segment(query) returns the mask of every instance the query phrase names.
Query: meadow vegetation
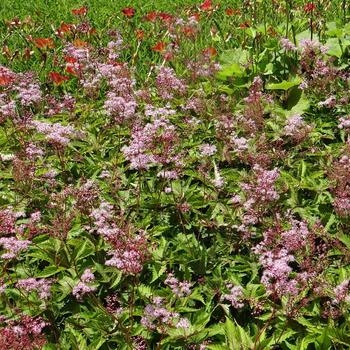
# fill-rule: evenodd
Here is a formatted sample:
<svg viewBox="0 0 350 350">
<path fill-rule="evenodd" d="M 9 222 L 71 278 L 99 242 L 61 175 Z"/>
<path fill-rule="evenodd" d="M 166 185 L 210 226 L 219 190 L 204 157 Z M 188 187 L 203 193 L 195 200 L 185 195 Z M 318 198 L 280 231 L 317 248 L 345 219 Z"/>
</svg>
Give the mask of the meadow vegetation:
<svg viewBox="0 0 350 350">
<path fill-rule="evenodd" d="M 239 1 L 103 1 L 0 1 L 0 350 L 98 350 L 126 349 L 203 350 L 347 350 L 350 343 L 350 175 L 350 5 L 348 1 L 255 0 Z"/>
</svg>

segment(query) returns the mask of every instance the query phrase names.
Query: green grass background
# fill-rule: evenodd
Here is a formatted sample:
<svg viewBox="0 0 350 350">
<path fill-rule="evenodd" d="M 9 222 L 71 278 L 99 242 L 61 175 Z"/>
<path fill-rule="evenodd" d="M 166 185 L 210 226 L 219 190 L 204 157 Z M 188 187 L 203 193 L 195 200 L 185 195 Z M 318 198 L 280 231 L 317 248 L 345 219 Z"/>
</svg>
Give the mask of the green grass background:
<svg viewBox="0 0 350 350">
<path fill-rule="evenodd" d="M 71 9 L 79 7 L 84 5 L 89 7 L 89 17 L 96 24 L 100 24 L 110 17 L 116 14 L 120 14 L 120 10 L 125 7 L 130 6 L 134 7 L 138 12 L 143 14 L 149 11 L 155 10 L 164 11 L 174 11 L 179 8 L 190 7 L 196 4 L 200 5 L 201 1 L 195 0 L 108 0 L 77 1 L 73 0 L 0 0 L 0 19 L 9 19 L 17 16 L 21 18 L 30 14 L 34 19 L 38 18 L 47 22 L 68 21 L 72 20 Z M 223 5 L 228 5 L 233 6 L 237 5 L 240 1 L 230 0 L 219 1 Z"/>
</svg>

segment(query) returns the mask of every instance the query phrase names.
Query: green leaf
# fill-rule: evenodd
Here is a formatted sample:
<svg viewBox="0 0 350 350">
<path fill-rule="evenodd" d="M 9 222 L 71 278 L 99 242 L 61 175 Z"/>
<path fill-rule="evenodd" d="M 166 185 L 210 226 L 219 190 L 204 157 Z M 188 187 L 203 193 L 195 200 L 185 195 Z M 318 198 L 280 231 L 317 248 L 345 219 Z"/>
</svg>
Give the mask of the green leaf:
<svg viewBox="0 0 350 350">
<path fill-rule="evenodd" d="M 154 282 L 163 275 L 166 270 L 166 265 L 158 263 L 156 263 L 151 267 L 152 273 L 152 279 L 150 283 L 152 283 Z"/>
<path fill-rule="evenodd" d="M 227 343 L 228 349 L 233 350 L 239 350 L 243 348 L 244 349 L 251 349 L 254 345 L 254 343 L 247 332 L 236 322 L 235 323 L 231 321 L 228 317 L 226 317 L 225 328 L 225 332 Z"/>
<path fill-rule="evenodd" d="M 337 38 L 330 38 L 326 41 L 325 45 L 330 49 L 327 52 L 328 55 L 338 57 L 336 58 L 340 58 L 342 55 L 342 50 L 339 39 Z"/>
<path fill-rule="evenodd" d="M 287 81 L 285 80 L 279 83 L 271 83 L 266 85 L 266 89 L 269 90 L 282 90 L 286 91 L 293 87 L 300 85 L 300 84 L 302 81 L 303 80 L 299 77 L 297 77 L 292 80 Z"/>
<path fill-rule="evenodd" d="M 303 93 L 302 94 L 297 104 L 290 109 L 291 110 L 286 111 L 286 116 L 290 116 L 293 115 L 298 114 L 302 115 L 304 113 L 309 109 L 310 105 L 309 101 L 305 97 Z"/>
<path fill-rule="evenodd" d="M 221 61 L 222 68 L 217 74 L 218 79 L 225 79 L 229 77 L 241 77 L 245 75 L 245 70 L 244 65 L 248 64 L 249 60 L 249 52 L 240 48 L 235 48 L 237 49 L 227 50 L 222 53 L 219 59 L 220 63 Z"/>
<path fill-rule="evenodd" d="M 34 277 L 39 278 L 45 278 L 56 274 L 60 272 L 65 270 L 65 268 L 63 267 L 52 266 L 48 266 L 44 268 L 44 270 L 39 273 Z"/>
<path fill-rule="evenodd" d="M 88 256 L 93 255 L 95 251 L 95 247 L 94 245 L 89 239 L 85 238 L 84 237 L 84 241 L 81 245 L 81 240 L 79 240 L 80 246 L 77 252 L 75 257 L 76 261 L 78 261 L 87 257 Z"/>
</svg>

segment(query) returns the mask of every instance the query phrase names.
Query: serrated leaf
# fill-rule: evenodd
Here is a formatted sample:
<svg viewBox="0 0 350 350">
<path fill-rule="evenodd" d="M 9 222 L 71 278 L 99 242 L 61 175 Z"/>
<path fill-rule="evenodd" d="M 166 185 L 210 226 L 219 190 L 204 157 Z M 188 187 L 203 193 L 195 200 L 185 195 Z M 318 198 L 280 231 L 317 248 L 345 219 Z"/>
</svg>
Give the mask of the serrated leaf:
<svg viewBox="0 0 350 350">
<path fill-rule="evenodd" d="M 62 271 L 67 270 L 63 267 L 52 266 L 48 266 L 44 268 L 44 270 L 37 274 L 36 275 L 35 277 L 38 278 L 44 278 L 52 276 Z"/>
<path fill-rule="evenodd" d="M 302 80 L 301 78 L 297 77 L 292 80 L 287 81 L 285 80 L 279 83 L 271 83 L 266 85 L 266 89 L 269 90 L 282 90 L 286 91 L 293 87 L 299 86 L 301 84 Z"/>
</svg>

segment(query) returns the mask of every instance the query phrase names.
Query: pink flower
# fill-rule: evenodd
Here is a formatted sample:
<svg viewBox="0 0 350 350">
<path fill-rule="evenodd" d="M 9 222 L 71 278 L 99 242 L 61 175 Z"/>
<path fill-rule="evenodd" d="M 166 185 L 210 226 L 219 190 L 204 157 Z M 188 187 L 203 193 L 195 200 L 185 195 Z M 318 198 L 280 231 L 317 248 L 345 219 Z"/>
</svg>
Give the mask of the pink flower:
<svg viewBox="0 0 350 350">
<path fill-rule="evenodd" d="M 28 278 L 29 279 L 24 279 L 20 280 L 16 283 L 17 288 L 22 289 L 27 292 L 30 293 L 28 292 L 36 291 L 41 299 L 48 299 L 51 295 L 50 289 L 51 287 L 52 281 L 46 279 L 42 279 Z"/>
<path fill-rule="evenodd" d="M 176 327 L 176 328 L 180 328 L 187 329 L 190 327 L 190 323 L 188 319 L 186 318 L 179 318 L 181 319 L 177 322 Z"/>
<path fill-rule="evenodd" d="M 192 284 L 190 282 L 186 281 L 180 282 L 177 278 L 176 279 L 172 273 L 169 273 L 166 280 L 165 279 L 164 283 L 169 286 L 174 294 L 178 297 L 185 297 L 190 295 L 191 293 L 191 288 Z"/>
<path fill-rule="evenodd" d="M 339 303 L 344 301 L 350 303 L 350 280 L 344 280 L 343 282 L 333 289 L 335 296 L 334 303 L 339 304 Z"/>
<path fill-rule="evenodd" d="M 168 67 L 161 67 L 158 74 L 156 78 L 156 84 L 159 95 L 164 99 L 172 99 L 176 93 L 178 95 L 183 95 L 187 88 L 184 82 L 178 78 L 177 78 L 173 69 Z"/>
<path fill-rule="evenodd" d="M 245 305 L 242 303 L 243 295 L 243 288 L 240 286 L 234 286 L 230 284 L 227 286 L 230 290 L 231 291 L 227 294 L 223 294 L 220 299 L 223 301 L 229 301 L 234 308 L 238 309 L 243 307 Z"/>
<path fill-rule="evenodd" d="M 6 326 L 0 329 L 0 349 L 5 349 L 18 350 L 22 349 L 29 350 L 33 350 L 42 349 L 46 342 L 45 336 L 42 333 L 43 329 L 48 325 L 41 317 L 34 318 L 26 315 L 22 315 L 18 321 L 6 321 Z"/>
<path fill-rule="evenodd" d="M 208 144 L 204 144 L 200 146 L 200 148 L 201 156 L 206 157 L 206 156 L 209 157 L 213 155 L 217 152 L 217 149 L 215 145 Z"/>
<path fill-rule="evenodd" d="M 3 237 L 1 238 L 0 239 L 0 243 L 3 247 L 3 248 L 7 250 L 7 253 L 2 254 L 1 258 L 6 259 L 12 259 L 17 257 L 21 251 L 22 251 L 26 250 L 31 242 L 32 241 L 26 240 L 18 240 L 17 238 L 13 237 Z"/>
<path fill-rule="evenodd" d="M 91 271 L 90 269 L 86 269 L 83 274 L 82 273 L 81 279 L 78 283 L 73 289 L 72 293 L 77 299 L 77 300 L 81 301 L 84 295 L 96 291 L 97 288 L 93 286 L 88 285 L 88 283 L 92 283 L 95 281 L 95 277 Z"/>
<path fill-rule="evenodd" d="M 52 124 L 44 122 L 38 121 L 33 121 L 32 124 L 35 129 L 39 132 L 45 134 L 48 141 L 52 143 L 61 146 L 65 146 L 69 144 L 70 139 L 77 135 L 75 129 L 71 126 L 64 126 L 59 123 L 54 123 Z"/>
<path fill-rule="evenodd" d="M 287 51 L 296 51 L 297 49 L 295 45 L 287 38 L 282 38 L 281 40 L 280 38 L 280 43 L 283 49 Z"/>
</svg>

